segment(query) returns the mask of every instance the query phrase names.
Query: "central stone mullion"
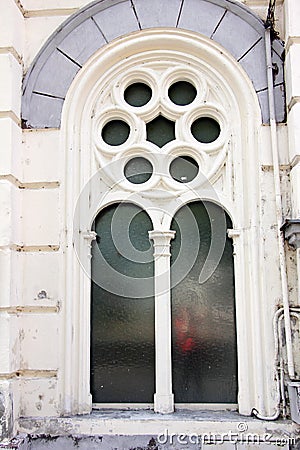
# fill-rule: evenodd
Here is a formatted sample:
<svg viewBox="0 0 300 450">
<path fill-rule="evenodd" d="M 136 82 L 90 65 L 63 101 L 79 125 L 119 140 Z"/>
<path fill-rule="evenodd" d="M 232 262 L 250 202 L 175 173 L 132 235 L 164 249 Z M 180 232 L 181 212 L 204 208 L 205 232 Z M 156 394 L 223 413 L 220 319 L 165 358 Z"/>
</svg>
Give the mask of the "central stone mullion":
<svg viewBox="0 0 300 450">
<path fill-rule="evenodd" d="M 169 413 L 174 411 L 174 397 L 172 391 L 172 373 L 171 350 L 171 306 L 170 283 L 170 242 L 175 236 L 175 231 L 154 231 L 149 232 L 149 237 L 154 241 L 154 256 L 155 278 L 155 343 L 156 365 L 156 391 L 154 397 L 154 408 L 155 412 L 164 413 Z"/>
</svg>

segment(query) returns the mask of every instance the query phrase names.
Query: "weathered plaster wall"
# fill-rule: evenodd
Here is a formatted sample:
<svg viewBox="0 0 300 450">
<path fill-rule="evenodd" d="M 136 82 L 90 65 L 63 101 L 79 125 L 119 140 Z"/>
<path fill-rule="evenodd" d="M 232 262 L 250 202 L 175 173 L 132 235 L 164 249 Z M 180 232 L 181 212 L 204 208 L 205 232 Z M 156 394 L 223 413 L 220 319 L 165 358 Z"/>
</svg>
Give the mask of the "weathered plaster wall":
<svg viewBox="0 0 300 450">
<path fill-rule="evenodd" d="M 0 293 L 0 437 L 7 438 L 13 431 L 14 419 L 21 414 L 35 414 L 39 409 L 41 414 L 56 414 L 57 408 L 56 381 L 56 372 L 58 368 L 58 354 L 57 350 L 59 299 L 58 291 L 59 257 L 59 217 L 58 146 L 50 131 L 44 134 L 44 141 L 37 140 L 35 145 L 31 146 L 30 133 L 23 135 L 20 122 L 21 88 L 26 50 L 26 20 L 19 5 L 12 0 L 5 0 L 0 19 L 0 129 L 1 136 L 0 155 Z M 50 337 L 52 345 L 48 345 Z"/>
<path fill-rule="evenodd" d="M 16 264 L 17 255 L 14 248 L 20 236 L 20 217 L 21 213 L 20 194 L 16 181 L 19 177 L 21 168 L 18 162 L 21 151 L 22 132 L 20 126 L 20 113 L 22 70 L 22 56 L 24 48 L 24 19 L 19 9 L 13 1 L 6 1 L 0 19 L 0 131 L 1 135 L 0 156 L 1 161 L 0 168 L 0 261 L 1 268 L 0 273 L 0 407 L 0 435 L 7 438 L 13 429 L 13 419 L 18 413 L 18 400 L 15 375 L 19 367 L 18 357 L 20 345 L 18 334 L 18 317 L 10 312 L 14 305 L 20 304 L 20 293 L 18 283 L 18 272 L 12 277 L 13 268 Z"/>
<path fill-rule="evenodd" d="M 20 122 L 21 79 L 36 54 L 54 30 L 70 15 L 89 2 L 82 0 L 4 0 L 0 21 L 0 133 L 1 137 L 0 156 L 0 340 L 0 436 L 7 438 L 13 431 L 14 419 L 20 416 L 58 416 L 60 408 L 57 375 L 60 367 L 59 348 L 61 325 L 60 321 L 62 256 L 60 246 L 62 233 L 60 186 L 64 171 L 60 148 L 60 130 L 21 130 Z M 286 65 L 288 120 L 287 126 L 280 125 L 278 131 L 282 173 L 291 183 L 285 183 L 286 198 L 285 207 L 287 216 L 300 217 L 300 52 L 299 0 L 286 0 L 279 3 L 277 10 L 279 32 L 286 42 Z M 277 254 L 272 250 L 275 237 L 274 204 L 274 192 L 272 176 L 272 164 L 268 127 L 261 127 L 261 202 L 266 265 L 273 274 L 273 282 L 266 285 L 265 298 L 269 301 L 264 319 L 266 335 L 270 339 L 272 331 L 269 319 L 274 309 L 273 299 L 280 296 Z M 299 304 L 299 291 L 296 280 L 295 252 L 287 248 L 291 301 L 294 306 Z M 249 6 L 261 17 L 265 17 L 268 0 L 245 0 L 241 2 Z M 298 249 L 298 270 L 300 266 L 300 258 Z M 298 361 L 298 375 L 300 370 L 300 361 Z M 271 275 L 264 273 L 266 279 Z"/>
<path fill-rule="evenodd" d="M 289 216 L 294 219 L 298 219 L 300 215 L 300 121 L 300 28 L 299 18 L 300 12 L 300 3 L 296 0 L 285 0 L 285 20 L 286 24 L 285 31 L 286 53 L 286 63 L 285 68 L 287 92 L 287 106 L 288 116 L 287 118 L 290 174 L 291 210 Z M 296 263 L 293 267 L 294 271 L 289 272 L 291 279 L 294 272 L 295 278 L 295 282 L 293 283 L 295 294 L 297 290 L 297 305 L 300 305 L 300 249 L 295 250 L 289 250 L 289 260 L 295 259 Z M 297 356 L 298 365 L 300 358 L 299 353 Z M 295 273 L 296 266 L 297 273 Z"/>
</svg>

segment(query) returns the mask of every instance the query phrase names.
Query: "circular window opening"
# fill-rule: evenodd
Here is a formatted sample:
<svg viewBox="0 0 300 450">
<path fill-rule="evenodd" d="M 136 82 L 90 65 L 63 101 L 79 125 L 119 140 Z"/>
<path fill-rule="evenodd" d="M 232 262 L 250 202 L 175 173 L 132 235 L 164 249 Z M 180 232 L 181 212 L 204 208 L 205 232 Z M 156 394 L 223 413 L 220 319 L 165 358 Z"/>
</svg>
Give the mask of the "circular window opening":
<svg viewBox="0 0 300 450">
<path fill-rule="evenodd" d="M 130 129 L 129 125 L 125 122 L 121 120 L 111 120 L 103 127 L 102 132 L 102 138 L 105 143 L 112 146 L 117 146 L 122 144 L 126 142 L 128 138 L 130 133 Z"/>
<path fill-rule="evenodd" d="M 196 88 L 190 83 L 185 81 L 178 81 L 170 86 L 168 93 L 170 100 L 175 104 L 180 106 L 184 106 L 189 104 L 192 103 L 195 98 L 197 94 Z"/>
<path fill-rule="evenodd" d="M 173 179 L 181 183 L 187 183 L 193 180 L 197 175 L 199 171 L 199 167 L 195 159 L 189 156 L 179 156 L 172 161 L 170 165 L 170 174 Z"/>
<path fill-rule="evenodd" d="M 219 123 L 215 120 L 209 117 L 201 117 L 194 121 L 191 127 L 191 131 L 194 138 L 198 141 L 202 143 L 210 143 L 214 141 L 219 137 L 220 133 L 220 127 Z"/>
<path fill-rule="evenodd" d="M 124 96 L 125 101 L 130 105 L 136 107 L 140 107 L 146 105 L 150 100 L 152 96 L 152 91 L 150 87 L 146 84 L 144 83 L 134 83 L 129 86 L 125 89 Z"/>
<path fill-rule="evenodd" d="M 147 182 L 151 177 L 153 172 L 153 168 L 151 163 L 146 159 L 142 157 L 135 157 L 126 163 L 124 170 L 124 174 L 128 181 L 135 184 L 141 184 Z"/>
</svg>

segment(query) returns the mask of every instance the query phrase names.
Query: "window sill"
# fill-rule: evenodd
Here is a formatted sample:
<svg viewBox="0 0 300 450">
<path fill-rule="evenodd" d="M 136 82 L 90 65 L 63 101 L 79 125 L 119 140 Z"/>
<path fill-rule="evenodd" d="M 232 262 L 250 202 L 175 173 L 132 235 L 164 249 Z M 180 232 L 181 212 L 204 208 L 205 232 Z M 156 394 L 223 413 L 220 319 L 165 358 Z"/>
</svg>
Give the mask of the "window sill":
<svg viewBox="0 0 300 450">
<path fill-rule="evenodd" d="M 88 415 L 64 417 L 49 417 L 19 418 L 18 432 L 36 435 L 44 435 L 67 436 L 73 435 L 96 436 L 138 436 L 163 440 L 171 436 L 175 439 L 181 435 L 185 435 L 187 439 L 202 436 L 215 440 L 214 444 L 225 442 L 233 443 L 242 442 L 254 443 L 253 438 L 262 442 L 278 444 L 278 439 L 282 439 L 280 445 L 287 448 L 289 443 L 288 439 L 297 435 L 297 425 L 289 420 L 279 420 L 272 422 L 261 421 L 251 417 L 242 416 L 236 411 L 223 411 L 179 409 L 172 414 L 161 414 L 155 413 L 151 410 L 119 410 L 105 409 L 94 410 Z"/>
<path fill-rule="evenodd" d="M 205 404 L 201 403 L 184 403 L 176 403 L 175 406 L 175 411 L 185 410 L 196 411 L 201 411 L 205 410 L 210 411 L 238 411 L 238 404 L 221 404 L 209 403 Z M 154 404 L 138 403 L 132 403 L 128 404 L 120 403 L 93 403 L 92 407 L 94 411 L 105 410 L 134 410 L 154 410 Z"/>
</svg>

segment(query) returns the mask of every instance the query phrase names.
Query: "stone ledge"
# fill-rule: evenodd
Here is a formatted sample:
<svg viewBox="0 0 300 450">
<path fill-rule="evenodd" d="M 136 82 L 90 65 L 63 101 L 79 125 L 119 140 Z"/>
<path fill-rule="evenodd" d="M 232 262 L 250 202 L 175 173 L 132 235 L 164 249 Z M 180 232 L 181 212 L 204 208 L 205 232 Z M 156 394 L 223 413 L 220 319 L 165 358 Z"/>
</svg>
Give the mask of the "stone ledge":
<svg viewBox="0 0 300 450">
<path fill-rule="evenodd" d="M 291 420 L 262 421 L 252 417 L 243 416 L 234 411 L 212 411 L 204 410 L 200 411 L 184 410 L 178 410 L 172 414 L 161 414 L 155 413 L 151 410 L 117 410 L 103 409 L 94 411 L 89 415 L 61 417 L 27 417 L 18 419 L 18 430 L 22 433 L 41 435 L 52 435 L 67 436 L 75 434 L 86 435 L 138 435 L 157 435 L 166 431 L 177 434 L 184 433 L 192 433 L 201 434 L 208 433 L 223 434 L 231 432 L 239 435 L 241 441 L 246 433 L 255 433 L 261 436 L 268 432 L 276 437 L 298 435 L 299 429 Z M 240 424 L 243 424 L 243 432 Z"/>
</svg>

